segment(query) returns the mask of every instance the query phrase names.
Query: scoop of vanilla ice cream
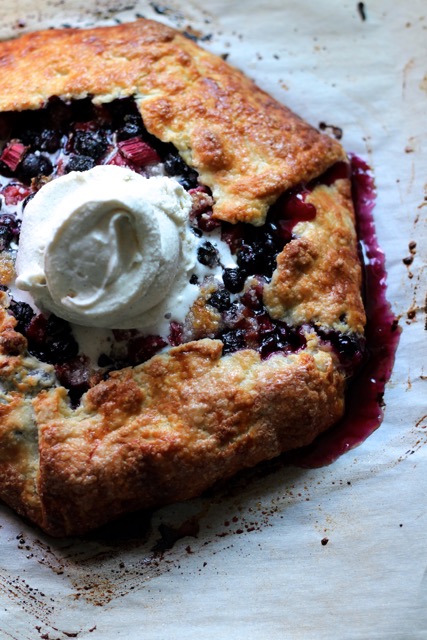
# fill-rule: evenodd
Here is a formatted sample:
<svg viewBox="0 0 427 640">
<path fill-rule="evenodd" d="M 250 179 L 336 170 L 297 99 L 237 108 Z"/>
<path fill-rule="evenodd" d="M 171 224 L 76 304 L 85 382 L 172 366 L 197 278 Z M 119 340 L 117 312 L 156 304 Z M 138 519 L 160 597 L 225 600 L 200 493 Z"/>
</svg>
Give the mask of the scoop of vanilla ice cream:
<svg viewBox="0 0 427 640">
<path fill-rule="evenodd" d="M 143 326 L 145 314 L 152 322 L 154 309 L 170 294 L 179 296 L 179 288 L 188 284 L 184 276 L 194 264 L 194 237 L 186 231 L 186 223 L 191 206 L 191 198 L 176 180 L 164 177 L 146 178 L 130 170 L 115 166 L 98 166 L 86 172 L 71 172 L 44 185 L 27 205 L 23 219 L 16 263 L 16 287 L 30 292 L 37 306 L 76 324 L 89 327 L 120 328 Z"/>
</svg>

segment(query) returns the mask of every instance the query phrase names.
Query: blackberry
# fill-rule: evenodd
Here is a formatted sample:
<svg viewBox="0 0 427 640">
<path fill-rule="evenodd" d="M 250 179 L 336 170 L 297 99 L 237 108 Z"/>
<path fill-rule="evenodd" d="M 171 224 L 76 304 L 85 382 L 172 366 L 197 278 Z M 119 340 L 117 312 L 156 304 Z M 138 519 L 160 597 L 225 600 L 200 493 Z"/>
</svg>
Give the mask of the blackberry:
<svg viewBox="0 0 427 640">
<path fill-rule="evenodd" d="M 27 183 L 31 182 L 31 179 L 40 176 L 48 176 L 53 172 L 53 167 L 50 159 L 43 155 L 39 155 L 34 153 L 28 153 L 21 162 L 18 168 L 19 177 L 22 181 Z"/>
<path fill-rule="evenodd" d="M 108 144 L 106 136 L 104 132 L 100 131 L 95 132 L 91 131 L 77 130 L 74 136 L 74 149 L 78 154 L 92 158 L 96 160 L 100 158 L 107 150 Z"/>
<path fill-rule="evenodd" d="M 24 302 L 16 302 L 15 300 L 11 300 L 9 310 L 16 319 L 17 323 L 16 330 L 21 333 L 25 334 L 28 327 L 32 319 L 36 315 L 30 305 Z"/>
<path fill-rule="evenodd" d="M 237 255 L 237 265 L 248 274 L 256 275 L 263 275 L 270 278 L 276 266 L 276 258 L 278 250 L 273 239 L 270 234 L 265 234 L 261 240 L 257 240 L 251 244 L 245 243 Z"/>
<path fill-rule="evenodd" d="M 229 309 L 231 305 L 230 295 L 229 292 L 224 289 L 219 289 L 213 293 L 207 300 L 207 304 L 212 306 L 221 312 L 225 311 Z"/>
<path fill-rule="evenodd" d="M 78 156 L 76 155 L 72 155 L 65 169 L 65 172 L 68 173 L 72 171 L 85 171 L 89 170 L 95 166 L 95 160 L 90 157 L 82 155 Z"/>
</svg>

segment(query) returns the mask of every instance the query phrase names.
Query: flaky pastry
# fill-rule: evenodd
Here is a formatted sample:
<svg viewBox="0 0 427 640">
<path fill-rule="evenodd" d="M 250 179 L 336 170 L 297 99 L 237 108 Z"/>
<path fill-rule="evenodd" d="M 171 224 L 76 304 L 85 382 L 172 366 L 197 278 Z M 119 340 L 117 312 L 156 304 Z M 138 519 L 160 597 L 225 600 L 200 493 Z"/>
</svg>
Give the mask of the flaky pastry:
<svg viewBox="0 0 427 640">
<path fill-rule="evenodd" d="M 229 268 L 219 286 L 215 278 L 205 277 L 185 323 L 161 351 L 123 368 L 94 373 L 79 402 L 71 402 L 67 388 L 61 384 L 61 361 L 44 357 L 43 349 L 30 348 L 41 319 L 24 321 L 17 312 L 20 302 L 13 302 L 13 248 L 4 246 L 0 258 L 1 293 L 0 354 L 0 497 L 14 509 L 54 536 L 81 534 L 127 512 L 195 497 L 217 482 L 284 451 L 306 445 L 340 419 L 344 411 L 344 395 L 354 356 L 362 348 L 365 317 L 361 296 L 361 278 L 347 158 L 339 143 L 320 133 L 254 85 L 246 76 L 171 28 L 142 19 L 130 24 L 86 30 L 68 29 L 34 33 L 0 44 L 0 111 L 13 120 L 15 112 L 41 112 L 53 104 L 92 103 L 105 120 L 109 106 L 133 100 L 145 126 L 145 143 L 165 162 L 161 149 L 174 149 L 197 182 L 189 186 L 195 207 L 192 217 L 198 236 L 216 226 L 228 238 L 243 281 L 239 286 Z M 0 158 L 10 175 L 2 199 L 11 202 L 11 184 L 18 184 L 26 197 L 64 169 L 49 158 L 38 172 L 28 169 L 31 152 L 37 159 L 56 145 L 12 135 Z M 101 162 L 118 162 L 114 150 L 86 152 L 80 155 Z M 125 138 L 118 143 L 122 163 L 133 152 Z M 269 250 L 269 268 L 264 269 L 263 249 L 273 236 L 274 249 Z M 199 257 L 207 269 L 212 266 L 207 247 Z M 142 163 L 141 144 L 130 160 Z M 75 169 L 84 168 L 76 151 Z"/>
</svg>

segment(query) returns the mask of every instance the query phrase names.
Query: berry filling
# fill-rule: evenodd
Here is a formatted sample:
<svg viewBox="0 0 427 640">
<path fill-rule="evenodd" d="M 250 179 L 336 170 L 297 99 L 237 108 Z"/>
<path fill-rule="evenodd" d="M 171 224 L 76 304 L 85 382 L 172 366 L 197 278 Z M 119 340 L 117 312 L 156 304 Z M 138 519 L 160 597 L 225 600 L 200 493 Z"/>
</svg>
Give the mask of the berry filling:
<svg viewBox="0 0 427 640">
<path fill-rule="evenodd" d="M 179 322 L 170 314 L 168 331 L 163 335 L 146 335 L 137 329 L 112 331 L 109 346 L 94 361 L 82 352 L 69 324 L 52 314 L 46 317 L 9 292 L 11 300 L 9 312 L 17 318 L 17 330 L 27 337 L 29 352 L 41 360 L 54 365 L 59 380 L 69 391 L 72 402 L 76 404 L 82 394 L 111 370 L 142 363 L 168 347 L 204 337 L 221 339 L 225 355 L 248 347 L 257 350 L 263 360 L 279 353 L 285 355 L 306 348 L 305 333 L 316 330 L 322 343 L 336 353 L 342 366 L 349 371 L 356 369 L 363 359 L 364 345 L 357 337 L 323 332 L 312 327 L 293 327 L 271 318 L 263 302 L 263 286 L 270 280 L 275 269 L 277 256 L 292 239 L 295 225 L 315 218 L 316 210 L 308 197 L 317 183 L 329 184 L 349 174 L 348 164 L 338 163 L 318 180 L 287 192 L 270 208 L 264 226 L 258 227 L 242 223 L 234 225 L 214 219 L 212 194 L 208 188 L 199 183 L 197 172 L 186 164 L 172 144 L 160 142 L 146 130 L 133 99 L 123 99 L 99 106 L 86 99 L 66 103 L 54 97 L 43 110 L 2 114 L 2 130 L 9 133 L 0 156 L 0 251 L 16 252 L 21 222 L 27 203 L 46 182 L 71 171 L 86 171 L 99 164 L 111 164 L 129 168 L 146 177 L 165 175 L 177 180 L 193 199 L 188 229 L 199 239 L 194 273 L 189 274 L 189 283 L 199 288 L 199 298 L 190 310 L 184 322 Z"/>
</svg>

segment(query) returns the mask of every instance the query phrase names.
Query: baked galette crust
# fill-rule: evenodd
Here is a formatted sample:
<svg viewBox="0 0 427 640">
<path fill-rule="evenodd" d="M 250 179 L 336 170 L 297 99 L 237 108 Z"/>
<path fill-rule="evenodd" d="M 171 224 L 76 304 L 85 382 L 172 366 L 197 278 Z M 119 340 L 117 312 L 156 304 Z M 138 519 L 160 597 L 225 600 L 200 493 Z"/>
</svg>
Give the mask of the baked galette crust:
<svg viewBox="0 0 427 640">
<path fill-rule="evenodd" d="M 342 178 L 329 185 L 316 185 L 309 196 L 317 209 L 316 219 L 296 224 L 295 236 L 278 257 L 276 270 L 263 295 L 271 317 L 305 328 L 306 349 L 287 355 L 277 353 L 264 360 L 256 350 L 244 349 L 224 356 L 221 340 L 202 339 L 175 347 L 141 365 L 115 372 L 90 390 L 76 409 L 71 408 L 66 390 L 55 381 L 54 368 L 28 355 L 25 338 L 15 330 L 16 320 L 7 313 L 8 295 L 0 293 L 4 309 L 0 313 L 0 378 L 3 390 L 0 399 L 0 494 L 4 501 L 53 535 L 81 534 L 129 510 L 156 506 L 196 496 L 217 481 L 289 449 L 306 445 L 343 415 L 346 375 L 333 348 L 324 344 L 312 327 L 362 335 L 365 318 L 360 292 L 361 283 L 349 179 Z M 168 27 L 149 21 L 142 20 L 109 28 L 39 32 L 0 44 L 0 111 L 39 109 L 54 95 L 66 100 L 90 96 L 96 104 L 134 95 L 147 130 L 164 142 L 172 142 L 190 167 L 197 169 L 201 183 L 212 189 L 216 219 L 262 225 L 270 205 L 284 192 L 316 178 L 346 156 L 338 143 L 318 132 L 258 88 L 241 73 Z"/>
</svg>

